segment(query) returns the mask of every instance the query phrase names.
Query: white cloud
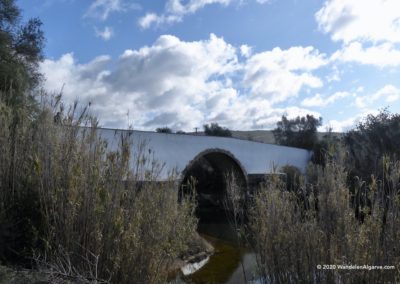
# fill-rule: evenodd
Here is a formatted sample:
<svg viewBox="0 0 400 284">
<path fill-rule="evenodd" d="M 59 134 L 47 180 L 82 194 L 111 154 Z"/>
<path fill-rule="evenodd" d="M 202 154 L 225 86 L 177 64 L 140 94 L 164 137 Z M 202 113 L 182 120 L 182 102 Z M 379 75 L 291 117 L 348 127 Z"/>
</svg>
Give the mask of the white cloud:
<svg viewBox="0 0 400 284">
<path fill-rule="evenodd" d="M 110 27 L 107 26 L 103 29 L 105 30 L 98 30 L 97 28 L 95 29 L 96 35 L 96 36 L 101 38 L 106 41 L 110 40 L 114 33 L 113 29 Z"/>
<path fill-rule="evenodd" d="M 352 117 L 342 120 L 331 120 L 321 127 L 321 130 L 331 128 L 333 132 L 346 132 L 354 128 L 367 117 L 368 114 L 376 115 L 380 112 L 379 111 L 372 109 L 365 109 L 362 113 L 358 113 L 358 114 Z"/>
<path fill-rule="evenodd" d="M 307 107 L 324 107 L 328 105 L 332 104 L 338 100 L 339 99 L 345 98 L 350 96 L 354 96 L 350 93 L 346 92 L 337 92 L 333 94 L 333 95 L 325 97 L 321 96 L 318 92 L 315 96 L 306 98 L 301 102 L 301 105 Z"/>
<path fill-rule="evenodd" d="M 323 97 L 318 93 L 315 96 L 311 97 L 305 98 L 301 103 L 302 106 L 313 107 L 317 107 L 326 106 L 326 102 L 325 102 Z"/>
<path fill-rule="evenodd" d="M 335 64 L 332 68 L 332 73 L 328 74 L 326 77 L 327 82 L 339 82 L 341 79 L 341 72 Z M 331 59 L 332 61 L 332 56 Z"/>
<path fill-rule="evenodd" d="M 236 49 L 221 39 L 212 34 L 208 40 L 193 42 L 184 42 L 173 36 L 166 35 L 161 37 L 151 46 L 146 46 L 136 50 L 127 50 L 122 55 L 111 71 L 107 71 L 109 57 L 100 57 L 89 63 L 81 65 L 76 62 L 72 54 L 66 54 L 58 60 L 45 60 L 41 65 L 41 70 L 47 79 L 45 83 L 46 90 L 60 90 L 65 82 L 64 94 L 66 99 L 70 102 L 78 97 L 84 104 L 91 100 L 94 111 L 100 115 L 101 121 L 110 126 L 118 126 L 125 125 L 126 113 L 130 110 L 134 124 L 151 129 L 158 123 L 178 128 L 190 129 L 201 124 L 211 111 L 217 112 L 221 108 L 228 108 L 230 101 L 236 98 L 237 94 L 235 90 L 231 88 L 224 78 L 238 69 Z"/>
<path fill-rule="evenodd" d="M 332 55 L 331 60 L 335 61 L 350 62 L 355 62 L 360 64 L 369 65 L 373 65 L 381 68 L 386 67 L 393 67 L 400 66 L 400 50 L 396 49 L 394 45 L 390 43 L 384 43 L 366 48 L 359 42 L 353 42 L 348 45 L 343 47 L 341 50 L 337 51 Z"/>
<path fill-rule="evenodd" d="M 214 4 L 219 4 L 225 6 L 227 6 L 234 2 L 242 3 L 243 0 L 237 1 L 239 0 L 193 0 L 185 1 L 186 3 L 182 0 L 168 0 L 165 6 L 165 10 L 162 14 L 148 13 L 139 19 L 138 22 L 139 26 L 144 29 L 150 28 L 152 26 L 157 27 L 161 26 L 165 24 L 171 24 L 181 22 L 186 15 L 194 14 L 199 10 L 204 8 L 206 6 Z M 270 0 L 256 0 L 256 2 L 260 4 L 264 4 L 270 2 Z"/>
<path fill-rule="evenodd" d="M 338 121 L 340 120 L 331 120 L 320 129 L 330 129 L 334 132 L 344 132 L 348 131 L 356 126 L 360 121 L 363 117 L 364 116 L 355 116 L 357 117 L 352 117 L 344 120 Z"/>
<path fill-rule="evenodd" d="M 334 41 L 342 41 L 347 44 L 353 41 L 364 41 L 375 42 L 385 41 L 395 43 L 400 42 L 400 1 L 396 0 L 364 0 L 360 1 L 338 0 L 327 0 L 319 11 L 314 15 L 317 21 L 320 29 L 325 33 L 329 33 Z"/>
<path fill-rule="evenodd" d="M 230 4 L 231 0 L 189 0 L 187 4 L 182 4 L 182 0 L 168 0 L 165 9 L 165 13 L 158 15 L 154 13 L 148 13 L 144 16 L 139 19 L 138 22 L 141 28 L 146 29 L 152 26 L 158 27 L 164 24 L 170 24 L 182 21 L 184 16 L 188 14 L 192 14 L 203 8 L 207 5 L 214 4 L 219 4 L 226 5 Z"/>
<path fill-rule="evenodd" d="M 141 7 L 136 3 L 129 3 L 129 4 L 123 0 L 94 0 L 86 12 L 84 16 L 85 17 L 89 17 L 99 19 L 104 21 L 108 18 L 110 14 L 117 12 L 125 12 L 132 9 L 138 9 Z"/>
<path fill-rule="evenodd" d="M 290 106 L 283 108 L 272 108 L 272 107 L 264 109 L 256 116 L 253 119 L 253 124 L 242 129 L 272 129 L 276 127 L 276 123 L 281 120 L 283 115 L 287 116 L 289 119 L 293 119 L 299 116 L 313 115 L 315 117 L 320 117 L 321 115 L 319 112 L 313 111 L 295 106 Z M 258 105 L 259 103 L 256 99 L 253 103 Z M 247 114 L 247 119 L 249 117 Z M 246 119 L 246 116 L 243 117 Z"/>
<path fill-rule="evenodd" d="M 332 40 L 343 42 L 342 49 L 334 53 L 331 59 L 343 62 L 355 62 L 360 64 L 377 66 L 381 68 L 386 67 L 400 66 L 400 51 L 397 46 L 400 42 L 400 1 L 396 0 L 369 0 L 357 1 L 335 0 L 326 0 L 322 8 L 315 14 L 315 18 L 318 23 L 319 29 L 325 33 L 330 34 Z"/>
<path fill-rule="evenodd" d="M 257 54 L 249 58 L 239 56 L 240 50 L 227 43 L 223 39 L 211 34 L 208 40 L 185 42 L 174 36 L 168 35 L 160 36 L 154 44 L 134 50 L 126 50 L 115 63 L 108 56 L 101 56 L 86 64 L 79 64 L 74 58 L 73 54 L 66 54 L 57 60 L 45 60 L 41 65 L 41 72 L 46 76 L 45 88 L 50 91 L 59 91 L 64 84 L 64 97 L 69 103 L 78 97 L 82 103 L 91 102 L 93 111 L 98 115 L 103 126 L 114 127 L 127 127 L 127 112 L 130 112 L 130 120 L 136 128 L 153 130 L 157 127 L 164 126 L 190 131 L 195 127 L 201 127 L 204 123 L 215 122 L 231 128 L 251 129 L 272 128 L 284 113 L 292 117 L 308 114 L 319 116 L 319 113 L 292 106 L 276 108 L 268 96 L 252 96 L 241 92 L 240 79 L 236 86 L 232 79 L 244 75 L 244 67 L 249 68 L 258 62 Z M 322 55 L 317 54 L 312 48 L 307 48 L 296 56 L 298 49 L 269 51 L 274 55 L 268 63 L 284 69 L 295 77 L 299 76 L 301 81 L 305 75 L 293 73 L 302 70 L 313 70 L 319 67 L 324 60 Z M 289 89 L 284 83 L 273 86 L 277 93 L 288 93 Z M 265 62 L 259 62 L 262 72 L 268 72 L 263 70 Z M 284 72 L 280 70 L 272 72 Z M 296 90 L 289 92 L 294 94 Z"/>
<path fill-rule="evenodd" d="M 373 95 L 373 100 L 378 100 L 376 99 L 384 98 L 385 100 L 385 102 L 390 103 L 397 101 L 400 99 L 400 89 L 399 89 L 392 85 L 387 85 L 385 86 Z"/>
<path fill-rule="evenodd" d="M 179 15 L 192 14 L 203 8 L 207 5 L 214 4 L 228 5 L 233 1 L 231 0 L 191 0 L 186 3 L 188 4 L 182 4 L 182 0 L 169 0 L 166 5 L 166 9 L 169 13 Z"/>
<path fill-rule="evenodd" d="M 376 92 L 374 94 L 363 96 L 356 97 L 354 104 L 359 108 L 363 109 L 372 105 L 378 101 L 378 100 L 382 100 L 386 103 L 392 103 L 399 100 L 400 98 L 400 89 L 399 89 L 394 86 L 389 84 L 380 89 Z"/>
<path fill-rule="evenodd" d="M 245 72 L 244 77 L 244 85 L 249 88 L 252 93 L 257 96 L 261 96 L 269 99 L 271 103 L 281 102 L 287 100 L 288 98 L 296 96 L 303 87 L 318 88 L 323 85 L 322 81 L 310 72 L 328 64 L 324 54 L 320 54 L 319 51 L 311 47 L 292 47 L 286 51 L 275 47 L 272 51 L 268 51 L 255 54 L 249 58 L 244 67 Z"/>
<path fill-rule="evenodd" d="M 181 16 L 173 15 L 162 15 L 158 16 L 157 14 L 153 13 L 147 13 L 145 16 L 141 17 L 138 21 L 139 26 L 144 29 L 150 28 L 152 26 L 158 26 L 156 27 L 166 24 L 170 24 L 182 21 L 182 17 Z"/>
<path fill-rule="evenodd" d="M 278 107 L 273 107 L 270 103 L 268 99 L 257 97 L 234 95 L 231 99 L 228 104 L 215 109 L 205 120 L 206 123 L 216 121 L 222 125 L 228 126 L 232 129 L 271 129 L 276 127 L 276 122 L 280 120 L 283 114 L 290 118 L 294 118 L 298 116 L 303 116 L 310 114 L 319 117 L 320 113 L 296 106 Z"/>
<path fill-rule="evenodd" d="M 143 28 L 145 29 L 148 28 L 155 23 L 157 23 L 159 21 L 159 17 L 154 13 L 149 13 L 145 15 L 146 16 L 140 18 L 139 21 L 139 25 Z"/>
<path fill-rule="evenodd" d="M 248 45 L 245 44 L 240 46 L 240 52 L 242 56 L 247 58 L 251 56 L 252 52 L 252 48 Z"/>
<path fill-rule="evenodd" d="M 79 64 L 75 61 L 72 52 L 64 55 L 58 60 L 53 60 L 47 59 L 42 62 L 40 66 L 40 70 L 45 76 L 46 80 L 44 84 L 45 88 L 50 91 L 58 91 L 65 85 L 63 90 L 65 98 L 70 102 L 79 97 L 82 98 L 89 98 L 94 97 L 105 92 L 105 87 L 103 83 L 103 79 L 107 72 L 106 68 L 110 61 L 110 57 L 106 56 L 100 56 L 86 64 Z"/>
</svg>

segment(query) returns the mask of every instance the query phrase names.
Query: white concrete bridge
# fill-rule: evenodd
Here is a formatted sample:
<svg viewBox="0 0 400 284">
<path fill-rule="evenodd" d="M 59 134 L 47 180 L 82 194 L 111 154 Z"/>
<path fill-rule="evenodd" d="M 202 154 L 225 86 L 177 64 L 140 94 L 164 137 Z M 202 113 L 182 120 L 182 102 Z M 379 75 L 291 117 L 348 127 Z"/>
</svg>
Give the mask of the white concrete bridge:
<svg viewBox="0 0 400 284">
<path fill-rule="evenodd" d="M 220 177 L 230 169 L 242 176 L 247 185 L 254 177 L 267 174 L 273 172 L 273 167 L 281 167 L 287 165 L 295 166 L 304 172 L 311 155 L 309 151 L 296 148 L 256 142 L 232 138 L 208 136 L 181 134 L 172 134 L 127 130 L 123 130 L 105 129 L 99 129 L 99 134 L 108 141 L 109 149 L 116 149 L 118 146 L 118 142 L 122 134 L 130 134 L 133 144 L 133 150 L 136 152 L 140 144 L 145 143 L 147 148 L 147 152 L 152 154 L 156 160 L 165 164 L 164 168 L 159 177 L 160 181 L 168 178 L 168 174 L 174 170 L 179 174 L 181 181 L 191 173 L 201 171 L 203 176 L 212 171 L 219 172 Z"/>
</svg>

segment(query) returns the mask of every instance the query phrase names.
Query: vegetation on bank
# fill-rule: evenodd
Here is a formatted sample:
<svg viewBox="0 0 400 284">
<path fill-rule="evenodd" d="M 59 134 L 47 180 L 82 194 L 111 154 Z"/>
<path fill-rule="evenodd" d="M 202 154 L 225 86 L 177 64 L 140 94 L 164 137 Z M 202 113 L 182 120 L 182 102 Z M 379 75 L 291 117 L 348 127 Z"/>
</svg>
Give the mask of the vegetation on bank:
<svg viewBox="0 0 400 284">
<path fill-rule="evenodd" d="M 184 199 L 178 204 L 178 192 L 171 176 L 171 181 L 161 184 L 154 182 L 162 166 L 146 157 L 145 145 L 133 155 L 131 148 L 130 137 L 120 137 L 119 150 L 108 152 L 106 142 L 101 139 L 94 128 L 81 129 L 79 125 L 96 126 L 95 120 L 83 111 L 78 114 L 76 106 L 60 116 L 62 106 L 57 100 L 46 104 L 41 108 L 36 119 L 23 119 L 13 128 L 7 111 L 1 112 L 0 145 L 0 258 L 3 263 L 33 264 L 57 277 L 69 277 L 80 280 L 101 280 L 116 283 L 129 283 L 131 279 L 136 279 L 137 283 L 160 283 L 166 280 L 168 267 L 179 257 L 183 258 L 190 248 L 189 244 L 196 234 L 197 220 L 194 215 L 194 202 Z M 144 175 L 147 183 L 140 183 Z M 61 119 L 55 121 L 57 114 Z M 132 159 L 136 163 L 132 168 Z M 15 137 L 10 136 L 14 131 Z"/>
<path fill-rule="evenodd" d="M 249 232 L 257 255 L 258 272 L 263 283 L 379 283 L 398 282 L 400 275 L 399 271 L 400 261 L 399 249 L 400 233 L 400 199 L 397 191 L 398 187 L 400 164 L 387 161 L 384 180 L 376 180 L 363 189 L 361 182 L 353 194 L 346 182 L 347 176 L 345 168 L 338 162 L 331 161 L 324 166 L 311 166 L 309 170 L 309 182 L 300 186 L 297 191 L 287 191 L 285 186 L 279 179 L 273 178 L 269 181 L 256 193 L 254 204 L 250 210 Z M 356 214 L 353 199 L 364 194 L 363 198 L 368 199 L 371 205 L 360 208 L 365 214 L 362 219 Z M 394 266 L 389 269 L 340 269 L 340 265 Z"/>
<path fill-rule="evenodd" d="M 168 269 L 175 260 L 194 253 L 197 220 L 194 214 L 195 202 L 189 198 L 183 198 L 178 202 L 178 190 L 172 179 L 162 184 L 154 183 L 163 165 L 147 156 L 146 145 L 142 145 L 133 156 L 130 136 L 120 136 L 118 149 L 111 152 L 107 150 L 107 144 L 96 132 L 97 122 L 86 107 L 80 109 L 77 104 L 70 107 L 63 105 L 60 96 L 49 96 L 39 91 L 41 77 L 36 68 L 41 60 L 44 39 L 40 21 L 36 18 L 21 24 L 20 12 L 13 0 L 0 0 L 0 264 L 35 268 L 50 281 L 132 283 L 164 283 L 168 276 Z M 305 177 L 292 166 L 282 169 L 287 175 L 286 183 L 277 176 L 272 176 L 255 192 L 251 202 L 231 176 L 228 182 L 227 207 L 231 209 L 231 224 L 235 227 L 239 243 L 251 245 L 257 254 L 258 276 L 261 282 L 313 282 L 400 282 L 400 168 L 398 143 L 400 136 L 400 116 L 383 110 L 378 116 L 369 116 L 341 141 L 329 135 L 321 141 L 316 141 L 316 130 L 322 121 L 311 116 L 290 120 L 284 117 L 274 133 L 281 144 L 315 150 L 313 160 Z M 387 270 L 340 270 L 337 265 L 395 266 Z M 206 135 L 231 136 L 229 129 L 213 124 L 204 126 Z M 336 265 L 336 269 L 320 269 L 319 265 Z M 160 128 L 158 132 L 169 132 L 168 128 Z M 0 266 L 0 275 L 6 270 Z"/>
<path fill-rule="evenodd" d="M 235 210 L 245 197 L 236 186 L 228 187 L 228 202 L 233 218 L 240 220 L 247 216 L 248 222 L 233 223 L 239 240 L 252 247 L 257 255 L 257 278 L 263 283 L 394 283 L 400 282 L 400 163 L 398 159 L 397 134 L 398 115 L 393 115 L 384 110 L 376 116 L 370 115 L 341 141 L 329 135 L 319 142 L 320 155 L 317 163 L 310 163 L 305 177 L 294 167 L 286 166 L 279 170 L 287 174 L 285 181 L 278 175 L 272 175 L 255 192 L 251 203 L 247 203 L 247 212 Z M 354 269 L 355 265 L 368 267 Z M 351 268 L 340 268 L 346 265 Z"/>
<path fill-rule="evenodd" d="M 48 281 L 131 283 L 134 278 L 136 283 L 165 283 L 169 267 L 179 258 L 184 258 L 202 248 L 195 244 L 197 220 L 194 214 L 195 202 L 189 199 L 177 200 L 178 192 L 173 179 L 162 184 L 154 182 L 163 166 L 146 155 L 146 144 L 138 149 L 132 149 L 131 136 L 120 136 L 118 150 L 108 151 L 106 142 L 96 132 L 97 120 L 90 115 L 88 106 L 81 108 L 76 104 L 66 107 L 61 100 L 61 96 L 50 96 L 40 91 L 40 76 L 37 67 L 41 59 L 44 40 L 40 20 L 34 19 L 25 24 L 20 23 L 20 11 L 13 0 L 0 0 L 0 232 L 0 265 L 16 265 L 20 267 L 33 268 L 44 273 Z M 80 128 L 87 125 L 93 128 Z"/>
<path fill-rule="evenodd" d="M 386 155 L 392 160 L 396 160 L 400 159 L 400 149 L 399 145 L 400 137 L 400 114 L 392 114 L 386 108 L 376 115 L 368 115 L 363 122 L 359 124 L 356 128 L 348 132 L 344 137 L 344 141 L 347 146 L 349 167 L 352 176 L 358 176 L 365 180 L 370 178 L 370 175 L 373 174 L 382 179 L 382 174 L 383 162 L 382 157 Z"/>
</svg>

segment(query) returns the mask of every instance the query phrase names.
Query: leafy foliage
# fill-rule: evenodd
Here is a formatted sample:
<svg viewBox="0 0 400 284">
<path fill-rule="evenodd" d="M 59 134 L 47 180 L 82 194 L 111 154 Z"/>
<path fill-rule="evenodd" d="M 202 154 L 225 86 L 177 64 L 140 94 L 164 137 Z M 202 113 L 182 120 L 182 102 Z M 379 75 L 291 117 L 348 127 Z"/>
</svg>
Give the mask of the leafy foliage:
<svg viewBox="0 0 400 284">
<path fill-rule="evenodd" d="M 227 128 L 219 126 L 218 123 L 211 123 L 210 125 L 206 124 L 203 126 L 205 135 L 212 136 L 231 137 L 232 137 L 232 135 L 231 131 Z"/>
<path fill-rule="evenodd" d="M 348 167 L 352 169 L 351 176 L 358 176 L 364 179 L 369 179 L 371 173 L 381 177 L 382 161 L 381 157 L 385 155 L 389 156 L 392 159 L 398 159 L 400 156 L 400 149 L 399 145 L 400 137 L 400 114 L 391 114 L 386 110 L 382 110 L 378 115 L 368 115 L 364 121 L 359 123 L 356 129 L 349 131 L 345 136 L 345 143 L 347 147 L 349 155 L 348 163 L 349 163 Z"/>
<path fill-rule="evenodd" d="M 37 67 L 41 59 L 44 40 L 40 19 L 33 19 L 21 26 L 20 11 L 13 0 L 0 0 L 0 262 L 29 266 L 35 263 L 49 275 L 53 284 L 65 280 L 82 283 L 96 282 L 131 283 L 132 279 L 137 283 L 165 283 L 170 265 L 177 258 L 185 256 L 194 238 L 197 221 L 194 215 L 194 203 L 189 200 L 177 201 L 177 190 L 171 180 L 160 185 L 155 181 L 160 164 L 144 156 L 144 146 L 132 155 L 130 137 L 121 137 L 118 149 L 112 152 L 107 149 L 107 143 L 96 132 L 97 120 L 87 113 L 88 107 L 79 112 L 77 103 L 66 109 L 61 102 L 61 95 L 52 98 L 43 93 L 40 106 L 35 102 L 36 86 L 41 82 Z M 151 171 L 146 170 L 146 163 L 151 163 Z M 82 124 L 94 128 L 81 128 Z M 131 162 L 136 163 L 133 171 Z M 145 178 L 148 182 L 139 182 Z"/>
<path fill-rule="evenodd" d="M 161 133 L 172 133 L 172 132 L 171 128 L 167 127 L 161 127 L 163 128 L 158 128 L 157 127 L 156 132 Z"/>
<path fill-rule="evenodd" d="M 17 106 L 22 104 L 26 104 L 26 92 L 30 90 L 38 84 L 41 77 L 38 71 L 38 63 L 43 59 L 42 51 L 44 44 L 44 35 L 41 29 L 42 22 L 38 18 L 31 19 L 24 25 L 21 24 L 20 10 L 16 5 L 14 0 L 0 0 L 0 94 L 7 105 L 12 105 Z"/>
<path fill-rule="evenodd" d="M 288 146 L 302 148 L 312 150 L 318 139 L 317 134 L 317 129 L 322 123 L 322 118 L 315 118 L 311 115 L 307 115 L 306 117 L 298 117 L 294 119 L 289 119 L 285 116 L 282 116 L 282 120 L 277 123 L 277 128 L 273 130 L 273 132 L 275 139 L 278 144 Z"/>
</svg>

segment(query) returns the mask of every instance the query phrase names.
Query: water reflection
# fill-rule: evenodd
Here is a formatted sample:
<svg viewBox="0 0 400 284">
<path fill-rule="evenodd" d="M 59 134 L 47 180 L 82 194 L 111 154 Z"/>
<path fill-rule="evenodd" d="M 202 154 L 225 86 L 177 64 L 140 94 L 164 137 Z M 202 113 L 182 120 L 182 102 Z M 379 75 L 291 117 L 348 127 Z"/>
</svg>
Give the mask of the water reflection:
<svg viewBox="0 0 400 284">
<path fill-rule="evenodd" d="M 231 284 L 236 283 L 244 283 L 244 276 L 241 261 L 242 260 L 247 281 L 249 282 L 253 279 L 256 266 L 255 258 L 255 254 L 247 248 L 241 248 L 237 246 L 234 233 L 229 225 L 225 223 L 211 223 L 205 224 L 203 223 L 199 225 L 198 232 L 215 247 L 215 253 L 210 258 L 208 263 L 198 271 L 188 277 L 184 277 L 185 282 L 200 284 L 201 283 L 227 283 Z"/>
</svg>

